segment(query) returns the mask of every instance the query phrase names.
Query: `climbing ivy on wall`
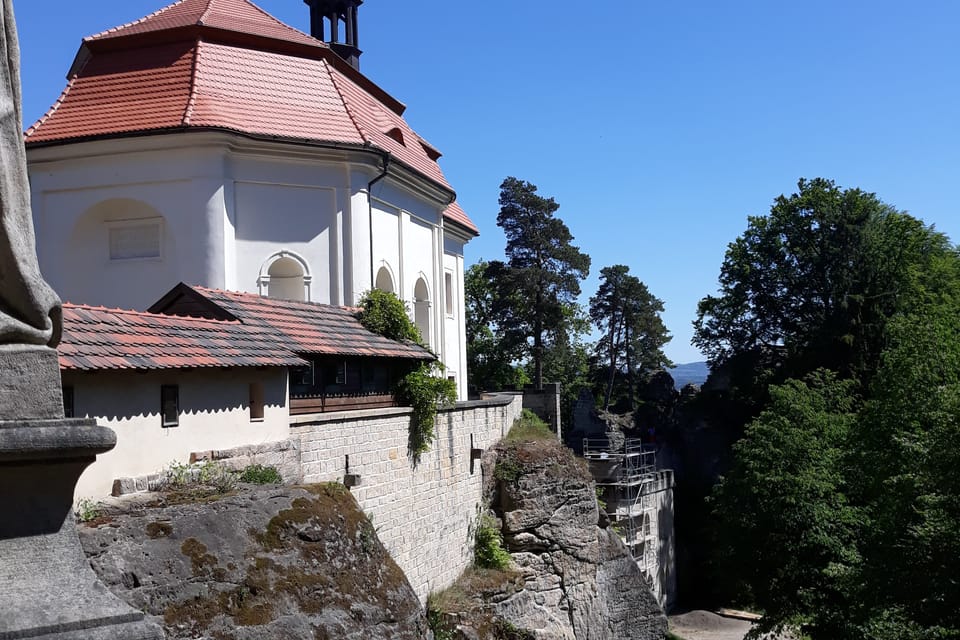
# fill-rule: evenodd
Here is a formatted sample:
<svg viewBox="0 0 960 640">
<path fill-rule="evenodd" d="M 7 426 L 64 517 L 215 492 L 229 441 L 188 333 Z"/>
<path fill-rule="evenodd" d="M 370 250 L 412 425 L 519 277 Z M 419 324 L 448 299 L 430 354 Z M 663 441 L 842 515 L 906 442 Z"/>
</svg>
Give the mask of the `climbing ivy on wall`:
<svg viewBox="0 0 960 640">
<path fill-rule="evenodd" d="M 436 360 L 417 364 L 398 380 L 394 389 L 394 395 L 401 404 L 412 407 L 408 447 L 415 460 L 429 449 L 435 437 L 435 418 L 439 407 L 453 404 L 456 400 L 456 384 L 442 376 L 443 365 Z M 415 342 L 428 349 L 423 343 L 419 330 L 409 318 L 405 305 L 394 294 L 378 290 L 370 290 L 360 301 L 361 310 L 359 318 L 364 327 L 373 332 L 394 340 Z"/>
</svg>

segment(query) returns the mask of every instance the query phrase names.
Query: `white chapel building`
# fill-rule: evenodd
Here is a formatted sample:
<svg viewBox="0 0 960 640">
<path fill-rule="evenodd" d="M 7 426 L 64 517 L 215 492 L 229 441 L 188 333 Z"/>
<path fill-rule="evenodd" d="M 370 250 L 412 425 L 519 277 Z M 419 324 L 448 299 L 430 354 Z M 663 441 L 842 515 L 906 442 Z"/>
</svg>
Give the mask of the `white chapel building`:
<svg viewBox="0 0 960 640">
<path fill-rule="evenodd" d="M 425 339 L 446 366 L 464 400 L 467 389 L 463 292 L 464 246 L 479 231 L 455 201 L 455 193 L 438 166 L 439 152 L 410 128 L 403 119 L 404 105 L 359 72 L 358 11 L 363 0 L 309 0 L 312 36 L 285 25 L 247 0 L 180 0 L 140 20 L 85 38 L 68 74 L 68 84 L 59 100 L 26 134 L 38 254 L 44 275 L 65 300 L 82 304 L 144 310 L 178 283 L 349 307 L 372 287 L 389 290 L 405 300 Z"/>
</svg>

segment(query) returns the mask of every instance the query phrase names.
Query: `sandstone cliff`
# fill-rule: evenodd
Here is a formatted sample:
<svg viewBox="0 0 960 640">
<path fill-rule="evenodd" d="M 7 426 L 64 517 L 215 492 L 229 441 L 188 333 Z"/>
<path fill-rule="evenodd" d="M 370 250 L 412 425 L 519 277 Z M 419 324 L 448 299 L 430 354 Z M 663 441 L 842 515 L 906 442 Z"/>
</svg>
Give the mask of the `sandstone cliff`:
<svg viewBox="0 0 960 640">
<path fill-rule="evenodd" d="M 493 572 L 469 572 L 453 590 L 457 596 L 443 598 L 447 617 L 463 638 L 484 637 L 490 628 L 500 628 L 496 637 L 547 640 L 653 640 L 665 637 L 667 620 L 624 544 L 600 519 L 593 480 L 581 461 L 555 440 L 503 444 L 488 452 L 484 460 L 485 477 L 489 478 L 488 497 L 503 536 L 504 547 L 512 557 L 513 568 L 497 574 Z"/>
<path fill-rule="evenodd" d="M 374 528 L 343 485 L 327 484 L 302 487 L 246 487 L 224 496 L 187 491 L 126 498 L 124 510 L 79 528 L 81 541 L 95 571 L 114 593 L 162 623 L 170 640 L 380 640 L 450 640 L 453 636 L 433 619 L 436 637 L 428 627 L 427 616 L 404 575 L 381 545 Z M 492 504 L 492 521 L 512 559 L 507 571 L 470 572 L 449 592 L 461 592 L 459 608 L 448 613 L 461 638 L 489 640 L 651 640 L 663 638 L 667 622 L 625 547 L 599 517 L 593 481 L 582 463 L 567 449 L 550 440 L 501 444 L 486 453 L 482 462 L 487 504 Z"/>
<path fill-rule="evenodd" d="M 95 571 L 112 591 L 132 605 L 152 615 L 164 627 L 169 639 L 304 640 L 378 639 L 417 640 L 430 637 L 423 610 L 406 578 L 379 542 L 374 529 L 344 486 L 332 484 L 303 487 L 246 488 L 231 496 L 179 504 L 176 496 L 154 494 L 127 513 L 101 519 L 92 526 L 79 525 L 81 541 Z"/>
</svg>

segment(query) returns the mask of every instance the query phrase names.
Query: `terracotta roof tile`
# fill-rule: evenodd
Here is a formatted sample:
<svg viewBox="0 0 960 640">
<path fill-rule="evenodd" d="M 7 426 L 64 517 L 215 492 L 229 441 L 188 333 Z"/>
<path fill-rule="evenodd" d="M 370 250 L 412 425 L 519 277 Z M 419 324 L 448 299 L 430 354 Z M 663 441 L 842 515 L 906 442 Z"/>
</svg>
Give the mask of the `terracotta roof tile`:
<svg viewBox="0 0 960 640">
<path fill-rule="evenodd" d="M 195 46 L 189 43 L 175 43 L 129 52 L 123 57 L 95 57 L 88 62 L 82 75 L 73 78 L 56 106 L 27 132 L 27 141 L 44 141 L 179 127 L 183 124 L 185 110 L 189 99 Z"/>
<path fill-rule="evenodd" d="M 101 32 L 85 39 L 89 41 L 112 39 L 191 26 L 204 26 L 319 47 L 327 46 L 310 36 L 280 21 L 247 0 L 180 0 L 139 20 Z"/>
<path fill-rule="evenodd" d="M 433 354 L 418 345 L 391 340 L 370 332 L 359 323 L 356 309 L 270 298 L 248 293 L 231 292 L 200 287 L 188 287 L 238 319 L 247 327 L 266 337 L 275 344 L 300 354 L 321 355 L 371 355 L 396 358 L 433 359 Z"/>
<path fill-rule="evenodd" d="M 347 143 L 362 145 L 364 140 L 351 120 L 340 96 L 333 84 L 325 61 L 307 59 L 202 42 L 198 59 L 198 71 L 195 86 L 195 103 L 189 124 L 193 126 L 225 127 L 243 132 L 306 140 Z"/>
<path fill-rule="evenodd" d="M 59 349 L 60 367 L 65 370 L 129 369 L 137 370 L 201 367 L 296 366 L 305 362 L 286 348 L 264 339 L 260 332 L 237 321 L 182 317 L 174 318 L 153 313 L 67 304 L 63 304 L 63 336 Z"/>
<path fill-rule="evenodd" d="M 192 127 L 219 128 L 248 134 L 321 144 L 333 143 L 370 147 L 389 152 L 396 160 L 445 188 L 452 190 L 437 163 L 440 153 L 416 134 L 402 118 L 402 106 L 352 70 L 343 71 L 326 59 L 333 54 L 327 45 L 281 22 L 246 0 L 182 0 L 140 20 L 85 39 L 89 56 L 79 65 L 58 102 L 26 132 L 27 145 L 61 143 L 88 138 L 185 130 Z M 459 207 L 450 207 L 444 215 L 476 233 L 476 227 Z M 178 35 L 173 42 L 143 38 L 144 34 L 168 32 L 192 26 L 196 31 Z M 216 35 L 225 31 L 267 40 L 229 44 Z M 123 39 L 123 47 L 108 47 L 99 44 Z"/>
<path fill-rule="evenodd" d="M 444 216 L 449 220 L 456 222 L 477 234 L 479 233 L 478 229 L 459 204 L 457 201 L 451 203 L 444 212 Z"/>
</svg>

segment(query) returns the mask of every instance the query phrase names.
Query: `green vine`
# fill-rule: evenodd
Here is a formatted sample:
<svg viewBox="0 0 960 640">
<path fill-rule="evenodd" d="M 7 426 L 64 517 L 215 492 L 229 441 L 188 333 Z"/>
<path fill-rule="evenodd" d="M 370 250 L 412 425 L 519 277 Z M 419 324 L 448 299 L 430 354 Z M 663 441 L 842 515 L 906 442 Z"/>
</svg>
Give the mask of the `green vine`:
<svg viewBox="0 0 960 640">
<path fill-rule="evenodd" d="M 393 394 L 401 404 L 412 407 L 408 448 L 416 460 L 427 451 L 435 437 L 435 418 L 439 407 L 453 404 L 456 400 L 456 384 L 442 376 L 444 369 L 442 364 L 435 360 L 419 363 L 397 381 Z M 425 348 L 419 330 L 409 318 L 405 305 L 394 294 L 372 289 L 360 300 L 361 310 L 359 318 L 364 327 L 373 332 L 394 340 L 415 342 Z"/>
<path fill-rule="evenodd" d="M 409 449 L 415 458 L 428 451 L 435 437 L 435 418 L 439 407 L 453 404 L 456 400 L 456 388 L 455 383 L 435 374 L 442 374 L 444 368 L 437 361 L 422 364 L 402 377 L 395 387 L 395 395 L 401 404 L 410 406 L 413 410 L 411 417 L 409 440 Z"/>
</svg>

